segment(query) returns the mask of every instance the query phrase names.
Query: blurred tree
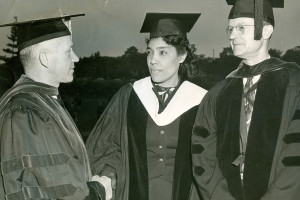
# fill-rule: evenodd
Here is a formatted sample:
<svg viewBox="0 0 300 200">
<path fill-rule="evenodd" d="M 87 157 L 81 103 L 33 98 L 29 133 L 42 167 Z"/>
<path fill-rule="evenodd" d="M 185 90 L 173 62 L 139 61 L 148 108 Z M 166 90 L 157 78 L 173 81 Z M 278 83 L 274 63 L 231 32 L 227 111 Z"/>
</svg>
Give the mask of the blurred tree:
<svg viewBox="0 0 300 200">
<path fill-rule="evenodd" d="M 102 57 L 100 55 L 100 51 L 95 52 L 94 55 L 93 53 L 91 57 L 95 59 Z"/>
<path fill-rule="evenodd" d="M 1 55 L 0 60 L 7 62 L 13 57 L 18 56 L 17 39 L 17 26 L 11 26 L 11 31 L 9 36 L 6 37 L 10 40 L 10 41 L 11 42 L 6 44 L 8 48 L 4 48 L 2 49 L 5 53 L 9 55 L 8 57 L 6 56 L 2 56 Z M 14 17 L 15 22 L 17 22 L 17 17 Z"/>
<path fill-rule="evenodd" d="M 138 47 L 132 46 L 128 48 L 127 49 L 121 57 L 120 60 L 120 65 L 117 72 L 115 73 L 122 74 L 122 79 L 136 79 L 141 78 L 148 75 L 148 71 L 146 55 L 145 53 L 140 53 L 137 48 Z"/>
<path fill-rule="evenodd" d="M 241 60 L 241 59 L 235 56 L 234 55 L 232 50 L 231 47 L 224 47 L 222 52 L 220 54 L 220 58 L 215 60 L 212 64 L 214 66 L 212 70 L 213 70 L 213 73 L 218 74 L 222 77 L 224 77 L 229 73 L 235 69 L 236 69 Z"/>
<path fill-rule="evenodd" d="M 224 47 L 222 52 L 220 54 L 220 58 L 215 58 L 215 59 L 208 57 L 206 57 L 203 55 L 198 56 L 198 59 L 196 63 L 202 73 L 198 78 L 197 84 L 207 89 L 211 88 L 213 86 L 218 82 L 225 78 L 230 72 L 236 69 L 241 60 L 241 59 L 233 55 L 233 51 L 232 51 L 231 47 Z"/>
<path fill-rule="evenodd" d="M 287 50 L 285 54 L 282 57 L 283 60 L 290 62 L 296 62 L 299 66 L 300 64 L 300 46 L 297 46 L 292 49 Z"/>
<path fill-rule="evenodd" d="M 10 42 L 6 44 L 8 48 L 3 48 L 3 51 L 7 54 L 10 56 L 0 56 L 0 60 L 3 60 L 11 70 L 13 72 L 15 81 L 24 73 L 23 67 L 21 63 L 19 58 L 19 54 L 17 44 L 17 26 L 11 26 L 11 28 L 10 35 L 6 37 L 10 40 Z M 17 17 L 14 17 L 15 22 L 17 22 Z"/>
<path fill-rule="evenodd" d="M 269 49 L 269 53 L 271 57 L 281 58 L 282 52 L 283 51 L 276 49 L 271 49 L 273 48 Z"/>
<path fill-rule="evenodd" d="M 137 47 L 133 46 L 130 47 L 126 49 L 128 50 L 125 51 L 123 56 L 126 57 L 132 57 L 137 56 L 139 52 L 138 51 Z"/>
<path fill-rule="evenodd" d="M 233 56 L 233 52 L 231 48 L 232 47 L 224 47 L 223 50 L 219 55 L 219 56 L 221 59 L 229 56 Z"/>
</svg>

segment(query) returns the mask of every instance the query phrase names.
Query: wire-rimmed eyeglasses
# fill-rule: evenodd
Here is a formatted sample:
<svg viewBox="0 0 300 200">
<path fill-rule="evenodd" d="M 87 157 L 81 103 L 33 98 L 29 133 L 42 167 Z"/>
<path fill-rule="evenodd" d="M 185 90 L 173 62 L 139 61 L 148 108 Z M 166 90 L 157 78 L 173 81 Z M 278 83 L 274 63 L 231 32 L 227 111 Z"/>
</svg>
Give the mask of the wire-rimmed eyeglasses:
<svg viewBox="0 0 300 200">
<path fill-rule="evenodd" d="M 226 32 L 229 37 L 232 33 L 235 28 L 238 35 L 243 35 L 245 30 L 245 27 L 251 26 L 255 26 L 253 25 L 248 25 L 240 24 L 236 26 L 229 26 L 226 28 Z"/>
</svg>

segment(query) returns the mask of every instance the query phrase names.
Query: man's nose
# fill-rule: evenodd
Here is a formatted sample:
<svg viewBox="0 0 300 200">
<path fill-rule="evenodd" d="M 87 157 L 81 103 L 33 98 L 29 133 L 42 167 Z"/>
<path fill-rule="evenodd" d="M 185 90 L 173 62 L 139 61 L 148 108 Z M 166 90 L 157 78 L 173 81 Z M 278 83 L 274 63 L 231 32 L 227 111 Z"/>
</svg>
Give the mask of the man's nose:
<svg viewBox="0 0 300 200">
<path fill-rule="evenodd" d="M 238 32 L 236 27 L 234 27 L 229 35 L 229 39 L 231 40 L 235 38 L 239 35 L 241 34 L 239 33 Z"/>
<path fill-rule="evenodd" d="M 73 50 L 71 50 L 71 57 L 73 62 L 78 62 L 79 60 L 78 56 L 77 56 Z"/>
</svg>

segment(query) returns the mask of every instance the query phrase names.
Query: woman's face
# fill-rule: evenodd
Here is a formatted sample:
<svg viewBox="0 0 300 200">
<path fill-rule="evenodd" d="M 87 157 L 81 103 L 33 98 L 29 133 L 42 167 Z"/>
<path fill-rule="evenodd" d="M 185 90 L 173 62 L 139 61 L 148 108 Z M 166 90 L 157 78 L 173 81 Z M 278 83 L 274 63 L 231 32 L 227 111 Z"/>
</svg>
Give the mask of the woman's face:
<svg viewBox="0 0 300 200">
<path fill-rule="evenodd" d="M 176 86 L 179 80 L 178 70 L 180 65 L 185 59 L 187 55 L 178 55 L 175 47 L 166 43 L 161 37 L 157 38 L 152 38 L 149 42 L 147 48 L 147 62 L 150 74 L 152 81 L 162 86 L 167 87 L 172 87 Z"/>
</svg>

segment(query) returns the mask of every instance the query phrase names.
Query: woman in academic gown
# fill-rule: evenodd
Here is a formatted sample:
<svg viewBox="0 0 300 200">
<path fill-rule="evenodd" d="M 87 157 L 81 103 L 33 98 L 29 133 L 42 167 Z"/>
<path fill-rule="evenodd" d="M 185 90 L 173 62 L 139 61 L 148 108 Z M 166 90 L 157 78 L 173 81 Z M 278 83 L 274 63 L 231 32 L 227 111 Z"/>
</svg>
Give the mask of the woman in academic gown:
<svg viewBox="0 0 300 200">
<path fill-rule="evenodd" d="M 114 197 L 119 200 L 175 200 L 200 199 L 193 185 L 191 161 L 191 154 L 200 150 L 191 147 L 191 133 L 198 105 L 207 91 L 188 81 L 186 60 L 188 60 L 190 55 L 189 42 L 186 35 L 201 14 L 181 14 L 147 13 L 141 32 L 150 32 L 150 38 L 147 42 L 147 60 L 150 76 L 136 81 L 132 84 L 124 85 L 113 98 L 95 126 L 87 141 L 87 147 L 93 173 L 101 176 L 105 175 L 112 178 L 112 186 L 115 192 Z"/>
</svg>

